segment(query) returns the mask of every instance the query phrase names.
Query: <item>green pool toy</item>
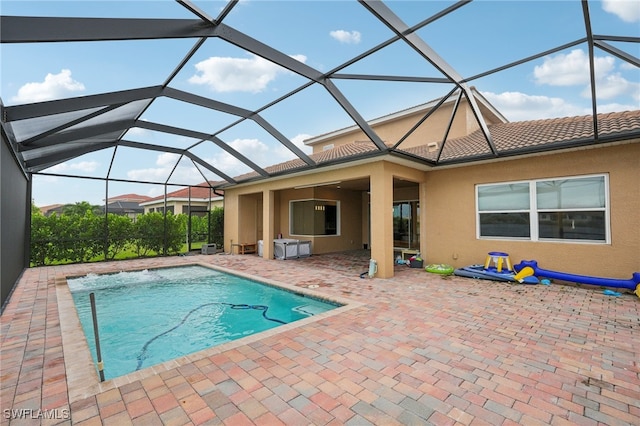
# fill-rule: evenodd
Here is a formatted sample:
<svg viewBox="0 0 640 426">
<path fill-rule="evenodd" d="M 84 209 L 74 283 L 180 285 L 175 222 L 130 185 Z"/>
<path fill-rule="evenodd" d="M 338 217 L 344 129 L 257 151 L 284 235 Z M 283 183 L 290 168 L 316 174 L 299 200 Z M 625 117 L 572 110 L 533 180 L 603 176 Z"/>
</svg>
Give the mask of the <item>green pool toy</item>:
<svg viewBox="0 0 640 426">
<path fill-rule="evenodd" d="M 427 272 L 439 274 L 444 275 L 450 275 L 454 272 L 454 268 L 450 265 L 444 264 L 430 264 L 425 267 L 425 269 Z"/>
</svg>

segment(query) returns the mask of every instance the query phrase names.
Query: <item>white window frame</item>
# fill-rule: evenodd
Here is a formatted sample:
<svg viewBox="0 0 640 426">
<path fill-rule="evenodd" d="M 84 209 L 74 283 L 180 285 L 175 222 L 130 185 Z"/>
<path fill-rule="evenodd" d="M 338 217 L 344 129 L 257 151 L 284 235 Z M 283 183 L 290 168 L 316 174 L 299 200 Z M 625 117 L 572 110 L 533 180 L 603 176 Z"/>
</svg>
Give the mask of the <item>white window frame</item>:
<svg viewBox="0 0 640 426">
<path fill-rule="evenodd" d="M 299 236 L 320 238 L 333 237 L 337 237 L 341 236 L 341 204 L 340 200 L 327 199 L 311 198 L 304 199 L 297 199 L 289 201 L 289 235 L 294 236 Z M 327 235 L 321 234 L 293 234 L 293 203 L 305 201 L 319 201 L 336 203 L 336 234 L 331 234 Z"/>
<path fill-rule="evenodd" d="M 551 242 L 590 244 L 611 244 L 610 198 L 609 187 L 609 175 L 606 173 L 600 174 L 579 175 L 556 177 L 552 177 L 541 179 L 513 181 L 497 182 L 475 185 L 475 206 L 476 228 L 476 239 L 487 240 L 505 240 L 518 241 Z M 538 213 L 548 212 L 576 211 L 578 209 L 538 209 L 536 188 L 537 183 L 546 181 L 579 179 L 598 177 L 604 178 L 605 204 L 604 208 L 586 208 L 583 210 L 598 211 L 604 211 L 605 215 L 605 241 L 599 240 L 573 239 L 544 238 L 540 238 L 539 233 Z M 529 208 L 520 210 L 499 210 L 493 211 L 489 210 L 480 212 L 479 205 L 479 188 L 498 185 L 521 184 L 526 182 L 529 186 Z M 480 213 L 516 213 L 528 212 L 530 223 L 530 237 L 519 237 L 485 236 L 481 236 Z"/>
</svg>

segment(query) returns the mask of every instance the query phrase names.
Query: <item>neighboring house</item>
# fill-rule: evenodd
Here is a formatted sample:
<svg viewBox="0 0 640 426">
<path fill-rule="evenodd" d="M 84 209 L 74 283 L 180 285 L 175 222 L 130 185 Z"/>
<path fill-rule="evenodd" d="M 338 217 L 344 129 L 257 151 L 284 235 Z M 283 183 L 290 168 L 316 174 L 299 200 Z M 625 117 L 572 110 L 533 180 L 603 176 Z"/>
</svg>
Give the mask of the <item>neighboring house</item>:
<svg viewBox="0 0 640 426">
<path fill-rule="evenodd" d="M 221 182 L 203 182 L 199 184 L 167 193 L 165 203 L 165 195 L 152 198 L 139 204 L 144 208 L 144 213 L 155 212 L 164 212 L 166 205 L 166 210 L 175 214 L 189 214 L 190 210 L 193 215 L 199 215 L 204 216 L 207 212 L 217 208 L 223 207 L 224 201 L 223 191 L 219 190 L 214 191 L 212 187 Z"/>
<path fill-rule="evenodd" d="M 400 142 L 401 155 L 381 151 L 356 127 L 341 130 L 307 140 L 315 151 L 310 156 L 319 166 L 328 161 L 330 165 L 296 173 L 294 169 L 302 162 L 298 159 L 264 168 L 270 173 L 284 172 L 279 176 L 261 180 L 253 173 L 237 177 L 238 184 L 225 186 L 225 247 L 228 251 L 233 243 L 253 243 L 263 240 L 263 257 L 274 258 L 273 240 L 279 237 L 311 241 L 313 254 L 353 249 L 369 248 L 378 265 L 378 277 L 393 277 L 395 256 L 419 251 L 427 263 L 445 263 L 457 267 L 483 263 L 489 251 L 507 252 L 512 262 L 536 259 L 542 268 L 586 275 L 629 278 L 640 266 L 640 111 L 598 114 L 598 140 L 593 142 L 594 126 L 592 116 L 561 118 L 509 123 L 483 99 L 477 96 L 490 136 L 472 119 L 470 107 L 462 101 L 450 128 L 447 123 L 456 107 L 445 103 L 412 134 L 406 131 L 412 126 L 401 122 L 412 114 L 413 124 L 431 103 L 372 121 L 374 128 L 387 146 Z M 448 161 L 448 165 L 433 166 L 435 161 Z"/>
<path fill-rule="evenodd" d="M 131 202 L 140 203 L 145 202 L 153 198 L 145 195 L 133 194 L 124 194 L 117 196 L 108 198 L 108 203 L 112 203 L 120 201 L 121 202 Z"/>
<path fill-rule="evenodd" d="M 129 217 L 131 220 L 136 221 L 137 216 L 144 213 L 144 208 L 140 206 L 140 203 L 150 200 L 152 197 L 136 194 L 126 194 L 114 197 L 110 197 L 107 201 L 108 212 L 115 214 Z M 101 206 L 101 209 L 104 213 L 105 206 Z"/>
<path fill-rule="evenodd" d="M 63 209 L 65 206 L 65 204 L 55 204 L 51 205 L 39 207 L 40 212 L 45 216 L 47 217 L 53 214 L 54 213 L 61 214 Z"/>
<path fill-rule="evenodd" d="M 152 198 L 147 196 L 134 194 L 126 194 L 115 197 L 110 197 L 108 200 L 108 212 L 111 213 L 126 216 L 135 221 L 136 217 L 144 212 L 144 209 L 138 203 L 146 201 Z M 61 214 L 67 206 L 71 204 L 53 204 L 55 205 L 44 206 L 39 208 L 43 215 L 48 216 L 54 213 Z M 104 213 L 105 209 L 104 205 L 97 207 L 96 213 L 100 212 Z"/>
</svg>

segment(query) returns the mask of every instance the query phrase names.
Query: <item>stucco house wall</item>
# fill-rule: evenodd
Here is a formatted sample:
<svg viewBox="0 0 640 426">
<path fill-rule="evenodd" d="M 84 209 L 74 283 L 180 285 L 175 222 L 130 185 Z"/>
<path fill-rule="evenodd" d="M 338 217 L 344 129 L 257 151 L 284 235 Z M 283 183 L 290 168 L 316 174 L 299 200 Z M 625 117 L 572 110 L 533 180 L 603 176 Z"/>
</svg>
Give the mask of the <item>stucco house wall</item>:
<svg viewBox="0 0 640 426">
<path fill-rule="evenodd" d="M 321 188 L 307 188 L 298 190 L 294 189 L 283 190 L 279 194 L 279 201 L 280 213 L 276 233 L 281 233 L 283 237 L 311 241 L 314 253 L 324 253 L 342 250 L 362 248 L 362 230 L 360 224 L 363 214 L 360 200 L 361 191 L 337 190 Z M 319 236 L 297 235 L 290 233 L 290 202 L 298 200 L 308 200 L 308 199 L 329 200 L 340 202 L 340 235 Z"/>
<path fill-rule="evenodd" d="M 394 143 L 402 138 L 425 116 L 432 106 L 430 103 L 407 111 L 403 111 L 371 121 L 370 125 L 385 143 Z M 454 107 L 453 99 L 440 107 L 432 114 L 401 143 L 400 148 L 404 149 L 430 143 L 440 143 L 447 131 Z M 330 147 L 335 147 L 356 142 L 371 143 L 362 130 L 355 126 L 310 139 L 304 142 L 313 148 L 314 154 Z M 456 138 L 468 135 L 480 127 L 466 99 L 462 99 L 460 103 L 453 121 L 449 130 L 448 138 Z M 480 110 L 487 125 L 505 121 L 496 111 L 486 104 L 479 103 Z"/>
<path fill-rule="evenodd" d="M 426 229 L 426 257 L 430 263 L 448 263 L 457 267 L 484 262 L 486 254 L 491 251 L 507 252 L 514 263 L 524 260 L 537 260 L 540 266 L 546 269 L 585 275 L 630 278 L 633 271 L 640 271 L 640 230 L 638 226 L 640 207 L 640 169 L 637 162 L 640 157 L 640 143 L 628 143 L 613 146 L 577 150 L 570 152 L 541 155 L 505 161 L 433 171 L 429 172 L 426 177 L 427 202 L 424 209 Z M 479 184 L 596 174 L 605 173 L 609 175 L 609 189 L 611 236 L 611 244 L 586 242 L 517 241 L 504 239 L 476 239 L 476 228 L 475 185 Z"/>
<path fill-rule="evenodd" d="M 376 257 L 381 260 L 379 266 L 380 275 L 392 274 L 394 256 L 392 204 L 395 199 L 406 199 L 417 195 L 420 181 L 424 181 L 424 171 L 380 159 L 361 161 L 357 164 L 344 165 L 325 169 L 321 171 L 248 184 L 242 184 L 225 189 L 225 250 L 229 251 L 233 243 L 254 243 L 260 240 L 269 241 L 281 234 L 283 238 L 291 238 L 311 241 L 313 254 L 363 248 L 365 243 L 373 249 Z M 315 199 L 340 201 L 340 235 L 324 236 L 291 235 L 289 227 L 289 204 L 291 200 Z M 322 186 L 301 188 L 310 185 L 321 185 L 328 182 L 343 182 L 347 188 L 350 181 L 364 181 L 369 183 L 364 189 L 358 190 Z M 394 195 L 393 178 L 414 182 L 415 188 L 398 190 Z M 369 227 L 362 224 L 369 222 L 373 231 L 369 239 Z M 274 254 L 265 252 L 264 256 L 268 258 Z M 369 202 L 373 207 L 369 218 Z M 262 232 L 257 231 L 262 222 Z M 271 207 L 264 201 L 271 200 Z M 384 203 L 386 208 L 376 207 Z M 267 242 L 264 247 L 270 248 Z"/>
<path fill-rule="evenodd" d="M 640 156 L 640 139 L 628 143 L 536 155 L 478 164 L 470 164 L 444 169 L 421 170 L 383 158 L 365 161 L 361 164 L 345 165 L 328 170 L 232 187 L 226 190 L 225 245 L 232 241 L 253 242 L 270 237 L 262 231 L 270 228 L 274 239 L 280 234 L 285 238 L 311 240 L 314 254 L 360 248 L 366 243 L 372 250 L 372 256 L 378 260 L 381 276 L 391 276 L 393 272 L 392 204 L 394 200 L 420 199 L 420 217 L 421 251 L 427 263 L 446 263 L 459 267 L 483 262 L 489 251 L 506 251 L 513 262 L 536 259 L 543 268 L 572 273 L 628 279 L 632 272 L 640 270 L 640 229 L 637 224 L 640 207 L 640 171 L 637 160 Z M 476 222 L 475 188 L 477 184 L 580 176 L 605 173 L 609 178 L 609 202 L 611 233 L 611 243 L 532 241 L 476 238 Z M 297 236 L 289 234 L 289 201 L 309 198 L 339 200 L 341 204 L 341 232 L 339 236 Z M 345 182 L 369 179 L 369 189 L 356 191 L 321 187 L 294 189 L 294 187 L 337 181 Z M 400 180 L 412 182 L 413 186 L 394 189 L 393 185 Z M 272 208 L 265 208 L 265 197 L 272 199 Z M 369 220 L 372 238 L 369 242 Z M 372 207 L 369 219 L 369 203 Z"/>
<path fill-rule="evenodd" d="M 640 157 L 640 110 L 598 114 L 598 140 L 590 142 L 594 129 L 593 116 L 566 117 L 510 123 L 478 93 L 476 101 L 492 139 L 487 140 L 465 98 L 454 113 L 454 100 L 445 101 L 400 147 L 402 152 L 379 151 L 365 144 L 366 137 L 358 127 L 340 129 L 305 141 L 315 150 L 311 156 L 323 167 L 295 172 L 296 162 L 287 162 L 267 167 L 272 173 L 291 172 L 264 180 L 254 180 L 225 187 L 225 243 L 265 241 L 264 257 L 273 257 L 272 239 L 280 237 L 312 240 L 314 254 L 367 247 L 378 264 L 378 277 L 393 277 L 394 259 L 404 241 L 414 250 L 418 238 L 420 251 L 427 263 L 445 263 L 460 267 L 484 262 L 489 251 L 508 252 L 513 263 L 523 260 L 537 260 L 543 268 L 578 274 L 627 278 L 640 268 L 640 169 L 637 162 Z M 536 180 L 575 178 L 587 175 L 604 176 L 608 185 L 606 206 L 563 209 L 561 205 L 536 212 Z M 290 201 L 304 199 L 324 199 L 340 201 L 341 233 L 335 236 L 297 236 L 290 233 Z M 497 234 L 507 235 L 515 229 L 520 238 L 488 238 L 479 236 L 479 217 L 476 208 L 476 185 L 507 183 L 526 182 L 529 189 L 506 190 L 493 200 L 519 207 L 498 209 L 484 214 Z M 384 142 L 398 141 L 440 102 L 436 100 L 368 122 Z M 394 201 L 410 201 L 412 228 L 394 233 Z M 572 240 L 567 238 L 593 238 L 584 232 L 599 233 L 593 240 Z M 574 200 L 585 198 L 575 189 L 570 190 Z M 416 200 L 419 204 L 419 223 L 415 222 Z M 451 116 L 455 116 L 449 134 L 447 130 Z M 535 238 L 539 231 L 549 238 Z M 355 161 L 354 153 L 366 154 Z M 447 144 L 439 146 L 445 133 Z M 572 188 L 580 181 L 566 183 Z M 432 151 L 431 141 L 438 142 Z M 249 173 L 244 179 L 256 178 Z"/>
<path fill-rule="evenodd" d="M 330 191 L 320 188 L 307 188 L 293 189 L 296 187 L 338 180 L 360 179 L 367 176 L 367 166 L 361 165 L 319 172 L 312 175 L 293 176 L 275 180 L 250 184 L 242 184 L 225 189 L 225 249 L 229 250 L 231 244 L 241 242 L 254 243 L 259 240 L 266 239 L 265 230 L 272 229 L 273 238 L 281 234 L 283 238 L 294 238 L 304 240 L 311 240 L 314 253 L 343 250 L 347 247 L 362 248 L 362 196 L 360 191 Z M 341 236 L 292 236 L 289 231 L 289 203 L 293 200 L 320 198 L 341 201 Z M 272 196 L 271 215 L 266 220 L 270 223 L 265 224 L 265 200 Z"/>
</svg>

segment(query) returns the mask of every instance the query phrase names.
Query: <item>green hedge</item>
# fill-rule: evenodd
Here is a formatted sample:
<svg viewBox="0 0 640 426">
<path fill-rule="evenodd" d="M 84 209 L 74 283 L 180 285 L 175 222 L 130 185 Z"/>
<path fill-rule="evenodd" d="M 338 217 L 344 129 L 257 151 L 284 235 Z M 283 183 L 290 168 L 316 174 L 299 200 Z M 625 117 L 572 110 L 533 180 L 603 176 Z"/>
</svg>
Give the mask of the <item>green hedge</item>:
<svg viewBox="0 0 640 426">
<path fill-rule="evenodd" d="M 30 261 L 32 266 L 67 263 L 87 262 L 119 258 L 125 253 L 133 257 L 175 254 L 184 250 L 189 222 L 187 214 L 175 215 L 169 212 L 166 216 L 158 212 L 139 215 L 134 222 L 128 217 L 110 213 L 106 216 L 98 212 L 95 207 L 83 202 L 65 208 L 60 215 L 55 213 L 48 217 L 42 215 L 38 208 L 32 207 Z M 189 230 L 192 242 L 203 242 L 223 244 L 223 221 L 224 213 L 222 208 L 216 208 L 205 217 L 192 216 Z"/>
</svg>

